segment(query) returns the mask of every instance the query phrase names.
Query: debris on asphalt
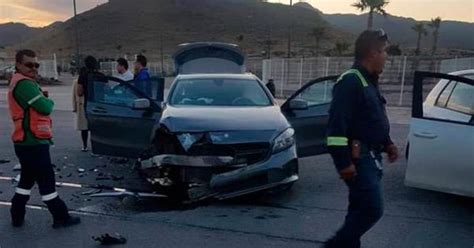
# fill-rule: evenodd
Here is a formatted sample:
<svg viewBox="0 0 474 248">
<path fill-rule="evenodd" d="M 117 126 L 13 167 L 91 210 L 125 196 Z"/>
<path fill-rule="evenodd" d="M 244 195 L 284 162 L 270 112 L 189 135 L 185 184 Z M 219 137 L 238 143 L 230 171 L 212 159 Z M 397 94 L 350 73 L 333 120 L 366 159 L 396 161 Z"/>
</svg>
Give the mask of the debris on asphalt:
<svg viewBox="0 0 474 248">
<path fill-rule="evenodd" d="M 117 164 L 125 164 L 129 162 L 129 159 L 127 158 L 112 158 L 111 157 L 110 162 Z"/>
<path fill-rule="evenodd" d="M 66 175 L 66 177 L 71 177 L 72 175 L 72 173 L 68 173 L 70 174 Z"/>
<path fill-rule="evenodd" d="M 137 192 L 139 193 L 127 191 L 122 191 L 120 192 L 110 192 L 98 193 L 90 195 L 92 197 L 123 197 L 127 196 L 142 197 L 161 198 L 168 198 L 168 196 L 162 194 L 150 193 L 145 193 Z"/>
<path fill-rule="evenodd" d="M 13 171 L 20 171 L 21 169 L 21 164 L 17 164 L 13 167 Z"/>
<path fill-rule="evenodd" d="M 120 235 L 121 234 L 116 233 L 115 236 L 112 236 L 107 233 L 105 233 L 98 237 L 93 236 L 92 239 L 95 241 L 100 242 L 101 245 L 110 245 L 125 244 L 127 243 L 127 239 Z"/>
<path fill-rule="evenodd" d="M 100 193 L 102 192 L 102 189 L 94 189 L 86 191 L 85 191 L 80 194 L 82 195 L 90 195 Z"/>
<path fill-rule="evenodd" d="M 80 173 L 84 173 L 85 171 L 85 169 L 81 168 L 79 168 L 76 170 Z"/>
<path fill-rule="evenodd" d="M 0 159 L 0 164 L 3 164 L 10 163 L 10 160 L 2 159 Z"/>
</svg>

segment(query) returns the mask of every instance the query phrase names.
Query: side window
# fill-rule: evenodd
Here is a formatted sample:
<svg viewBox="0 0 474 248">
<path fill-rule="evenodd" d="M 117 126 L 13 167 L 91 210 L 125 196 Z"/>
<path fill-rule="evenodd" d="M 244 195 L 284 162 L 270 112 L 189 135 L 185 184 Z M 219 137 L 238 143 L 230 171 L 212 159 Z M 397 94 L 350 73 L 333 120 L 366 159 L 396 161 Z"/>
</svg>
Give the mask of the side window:
<svg viewBox="0 0 474 248">
<path fill-rule="evenodd" d="M 332 100 L 332 90 L 335 84 L 335 81 L 329 80 L 328 81 L 324 81 L 322 82 L 316 83 L 303 90 L 296 98 L 296 99 L 300 99 L 304 100 L 308 102 L 308 106 L 314 106 L 318 105 L 327 104 L 331 102 Z"/>
<path fill-rule="evenodd" d="M 436 106 L 440 107 L 445 108 L 448 100 L 454 87 L 456 84 L 456 82 L 454 82 L 450 81 L 439 96 L 435 104 Z"/>
<path fill-rule="evenodd" d="M 132 107 L 135 100 L 139 98 L 130 88 L 125 85 L 115 81 L 109 80 L 105 82 L 94 82 L 94 92 L 93 101 L 99 103 L 129 107 Z"/>
<path fill-rule="evenodd" d="M 474 86 L 467 84 L 459 82 L 458 82 L 455 87 L 449 99 L 447 104 L 447 108 L 453 110 L 467 114 L 474 115 Z"/>
</svg>

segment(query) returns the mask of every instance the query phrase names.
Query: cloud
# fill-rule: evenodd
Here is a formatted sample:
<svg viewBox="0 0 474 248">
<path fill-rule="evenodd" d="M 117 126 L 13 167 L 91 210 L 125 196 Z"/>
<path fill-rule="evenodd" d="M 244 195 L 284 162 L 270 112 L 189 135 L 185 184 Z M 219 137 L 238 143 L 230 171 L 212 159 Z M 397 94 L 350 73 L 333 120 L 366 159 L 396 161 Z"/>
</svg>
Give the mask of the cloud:
<svg viewBox="0 0 474 248">
<path fill-rule="evenodd" d="M 12 2 L 6 3 L 0 3 L 0 23 L 9 22 L 21 22 L 31 26 L 45 26 L 57 21 L 65 21 L 73 15 L 73 10 L 72 1 L 68 0 L 16 0 L 13 4 Z M 107 2 L 107 0 L 77 0 L 77 7 L 78 13 L 88 10 L 102 3 Z"/>
</svg>

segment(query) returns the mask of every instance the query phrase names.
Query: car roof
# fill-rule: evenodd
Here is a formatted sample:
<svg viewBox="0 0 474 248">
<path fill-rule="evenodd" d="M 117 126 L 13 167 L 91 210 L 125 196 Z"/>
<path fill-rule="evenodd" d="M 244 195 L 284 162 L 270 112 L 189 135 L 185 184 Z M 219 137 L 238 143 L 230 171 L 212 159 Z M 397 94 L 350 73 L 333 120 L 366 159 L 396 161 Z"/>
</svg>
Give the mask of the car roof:
<svg viewBox="0 0 474 248">
<path fill-rule="evenodd" d="M 250 73 L 245 73 L 247 74 L 193 74 L 179 75 L 175 78 L 178 80 L 179 79 L 211 79 L 216 78 L 235 79 L 241 79 L 254 80 L 258 79 L 256 76 Z"/>
</svg>

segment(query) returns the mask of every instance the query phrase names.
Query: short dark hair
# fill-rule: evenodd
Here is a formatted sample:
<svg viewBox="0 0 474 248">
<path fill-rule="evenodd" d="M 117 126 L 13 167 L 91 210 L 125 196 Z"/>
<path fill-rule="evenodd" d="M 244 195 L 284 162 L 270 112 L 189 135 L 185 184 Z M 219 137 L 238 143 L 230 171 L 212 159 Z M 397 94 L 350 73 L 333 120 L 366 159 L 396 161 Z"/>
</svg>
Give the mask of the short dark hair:
<svg viewBox="0 0 474 248">
<path fill-rule="evenodd" d="M 368 57 L 371 52 L 375 50 L 379 49 L 385 45 L 388 41 L 388 37 L 383 30 L 374 31 L 372 30 L 366 30 L 360 34 L 356 41 L 355 46 L 355 58 L 358 62 Z"/>
<path fill-rule="evenodd" d="M 129 67 L 128 65 L 128 61 L 123 58 L 120 58 L 116 61 L 119 65 L 123 66 L 127 71 Z"/>
<path fill-rule="evenodd" d="M 147 58 L 143 55 L 137 55 L 136 60 L 136 62 L 140 63 L 143 67 L 146 67 L 147 65 Z"/>
<path fill-rule="evenodd" d="M 22 63 L 23 59 L 23 56 L 34 57 L 32 58 L 36 57 L 36 53 L 33 51 L 28 49 L 24 49 L 17 52 L 15 57 L 16 63 Z"/>
<path fill-rule="evenodd" d="M 97 59 L 95 57 L 91 56 L 87 56 L 84 61 L 85 65 L 85 67 L 89 70 L 97 70 L 99 66 L 98 65 Z"/>
</svg>

